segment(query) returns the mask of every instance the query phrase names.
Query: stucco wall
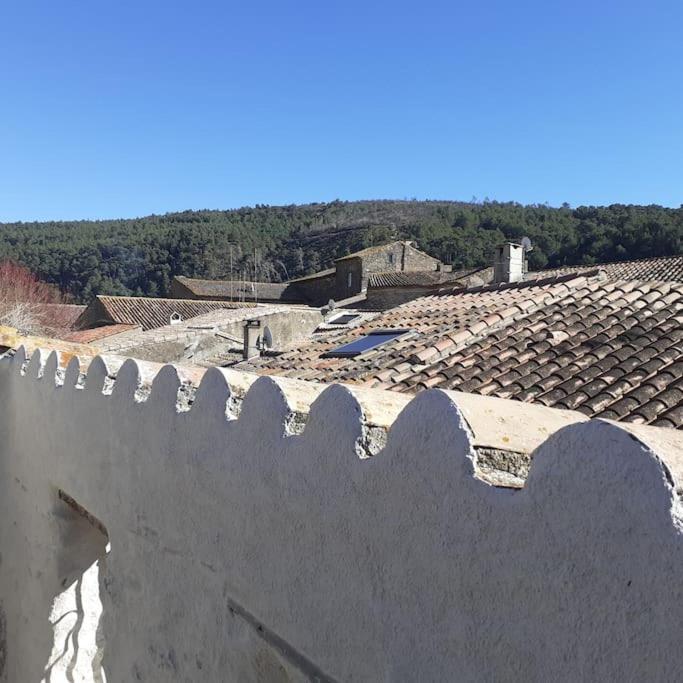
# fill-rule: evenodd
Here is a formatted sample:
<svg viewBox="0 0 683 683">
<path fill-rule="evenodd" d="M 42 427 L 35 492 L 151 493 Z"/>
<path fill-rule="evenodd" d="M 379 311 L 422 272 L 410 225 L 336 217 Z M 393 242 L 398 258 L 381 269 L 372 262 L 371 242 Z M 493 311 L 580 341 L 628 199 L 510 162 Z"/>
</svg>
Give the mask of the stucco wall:
<svg viewBox="0 0 683 683">
<path fill-rule="evenodd" d="M 65 372 L 58 371 L 59 357 L 36 354 L 26 364 L 21 348 L 12 360 L 0 360 L 0 618 L 2 682 L 37 681 L 50 661 L 51 680 L 98 680 L 101 655 L 108 681 L 518 681 L 680 680 L 683 674 L 680 634 L 683 626 L 681 508 L 677 492 L 680 435 L 671 432 L 646 443 L 609 422 L 587 421 L 560 429 L 536 450 L 524 489 L 494 488 L 478 478 L 470 414 L 498 430 L 497 410 L 508 403 L 478 397 L 460 412 L 459 395 L 435 390 L 419 394 L 394 418 L 395 398 L 381 393 L 254 377 L 210 369 L 195 392 L 182 370 L 149 368 L 142 362 L 94 359 L 84 381 L 74 359 Z M 60 489 L 105 526 L 107 535 L 59 497 Z M 530 410 L 527 433 L 544 431 L 534 418 L 548 409 Z M 393 416 L 386 440 L 381 424 L 388 411 Z"/>
</svg>

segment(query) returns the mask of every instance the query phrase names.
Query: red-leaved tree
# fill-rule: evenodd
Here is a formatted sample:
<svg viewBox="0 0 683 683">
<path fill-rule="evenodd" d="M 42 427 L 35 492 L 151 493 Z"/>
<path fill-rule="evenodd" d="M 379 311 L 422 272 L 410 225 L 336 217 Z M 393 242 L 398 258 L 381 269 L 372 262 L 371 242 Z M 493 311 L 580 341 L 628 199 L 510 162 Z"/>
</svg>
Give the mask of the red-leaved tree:
<svg viewBox="0 0 683 683">
<path fill-rule="evenodd" d="M 37 335 L 56 336 L 69 328 L 73 315 L 68 306 L 63 305 L 67 302 L 59 289 L 42 281 L 26 267 L 11 261 L 2 261 L 0 265 L 0 325 L 10 326 L 23 332 Z"/>
</svg>

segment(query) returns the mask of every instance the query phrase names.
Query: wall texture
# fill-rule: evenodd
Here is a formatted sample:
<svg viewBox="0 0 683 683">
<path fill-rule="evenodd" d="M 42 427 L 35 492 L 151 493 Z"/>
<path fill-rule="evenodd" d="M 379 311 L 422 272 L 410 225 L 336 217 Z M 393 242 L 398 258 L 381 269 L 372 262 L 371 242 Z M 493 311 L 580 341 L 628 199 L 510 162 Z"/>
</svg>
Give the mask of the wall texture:
<svg viewBox="0 0 683 683">
<path fill-rule="evenodd" d="M 74 358 L 63 372 L 58 354 L 34 353 L 29 364 L 22 349 L 0 365 L 0 681 L 83 680 L 108 681 L 597 681 L 669 681 L 682 679 L 683 577 L 682 517 L 676 482 L 680 471 L 680 434 L 655 430 L 649 442 L 605 421 L 585 421 L 561 428 L 536 449 L 524 489 L 496 488 L 480 479 L 470 423 L 477 419 L 500 431 L 496 409 L 508 403 L 478 397 L 461 412 L 458 395 L 434 390 L 419 394 L 397 414 L 395 399 L 382 393 L 253 377 L 212 368 L 196 390 L 182 370 L 111 358 L 93 360 L 84 379 Z M 544 412 L 531 411 L 527 431 L 548 429 L 533 420 Z"/>
</svg>

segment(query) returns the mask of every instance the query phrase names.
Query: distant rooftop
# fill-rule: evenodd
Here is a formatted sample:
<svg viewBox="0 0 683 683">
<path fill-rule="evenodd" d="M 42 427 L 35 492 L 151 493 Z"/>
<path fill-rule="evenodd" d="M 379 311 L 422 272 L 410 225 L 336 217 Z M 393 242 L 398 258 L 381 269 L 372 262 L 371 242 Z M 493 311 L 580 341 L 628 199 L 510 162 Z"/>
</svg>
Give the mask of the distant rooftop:
<svg viewBox="0 0 683 683">
<path fill-rule="evenodd" d="M 259 301 L 280 301 L 284 303 L 304 303 L 305 299 L 291 283 L 278 283 L 256 282 L 237 280 L 212 280 L 200 279 L 177 276 L 174 280 L 189 291 L 193 296 L 205 298 L 228 298 L 254 302 Z"/>
<path fill-rule="evenodd" d="M 306 282 L 307 281 L 314 280 L 322 278 L 333 277 L 336 272 L 336 268 L 333 267 L 304 276 L 299 277 L 289 280 L 290 283 Z"/>
<path fill-rule="evenodd" d="M 219 301 L 174 299 L 141 297 L 107 296 L 99 295 L 84 310 L 74 324 L 75 329 L 86 329 L 100 325 L 123 324 L 140 326 L 144 331 L 167 325 L 174 314 L 178 314 L 184 320 L 213 310 L 246 307 L 254 304 Z"/>
<path fill-rule="evenodd" d="M 369 278 L 368 286 L 374 288 L 415 287 L 433 287 L 450 283 L 478 274 L 484 275 L 492 269 L 486 268 L 472 268 L 456 271 L 440 270 L 428 271 L 424 270 L 418 271 L 395 271 L 373 274 Z"/>
<path fill-rule="evenodd" d="M 654 280 L 683 282 L 683 255 L 674 256 L 655 257 L 580 266 L 568 266 L 532 272 L 528 273 L 527 279 L 541 277 L 541 278 L 575 272 L 583 272 L 598 268 L 604 270 L 609 277 L 625 279 Z"/>
</svg>

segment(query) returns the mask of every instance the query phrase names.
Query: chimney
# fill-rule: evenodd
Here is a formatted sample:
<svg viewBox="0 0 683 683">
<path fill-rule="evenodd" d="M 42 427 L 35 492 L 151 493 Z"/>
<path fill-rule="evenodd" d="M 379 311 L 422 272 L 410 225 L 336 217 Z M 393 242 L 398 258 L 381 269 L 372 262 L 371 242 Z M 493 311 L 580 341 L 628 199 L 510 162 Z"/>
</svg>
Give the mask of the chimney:
<svg viewBox="0 0 683 683">
<path fill-rule="evenodd" d="M 507 242 L 496 247 L 494 266 L 494 283 L 512 283 L 522 281 L 526 273 L 526 253 L 523 245 Z"/>
<path fill-rule="evenodd" d="M 244 333 L 243 354 L 243 359 L 246 360 L 260 356 L 260 351 L 259 347 L 261 322 L 257 319 L 253 319 L 247 321 L 243 329 Z"/>
</svg>

